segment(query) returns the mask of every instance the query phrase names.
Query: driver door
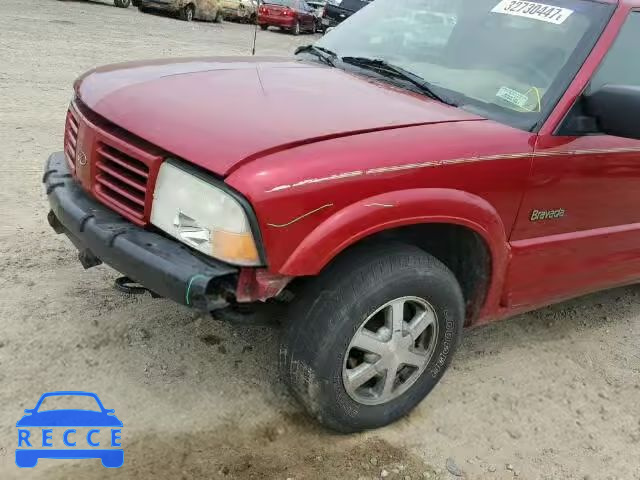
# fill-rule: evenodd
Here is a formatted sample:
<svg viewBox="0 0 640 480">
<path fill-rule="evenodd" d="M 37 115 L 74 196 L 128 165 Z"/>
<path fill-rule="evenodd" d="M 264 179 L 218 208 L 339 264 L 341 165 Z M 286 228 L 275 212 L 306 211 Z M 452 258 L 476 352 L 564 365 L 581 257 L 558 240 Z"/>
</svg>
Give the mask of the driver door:
<svg viewBox="0 0 640 480">
<path fill-rule="evenodd" d="M 640 279 L 640 141 L 602 134 L 578 136 L 571 135 L 570 122 L 581 115 L 579 99 L 555 132 L 540 135 L 536 145 L 530 180 L 511 237 L 513 259 L 506 284 L 515 286 L 507 295 L 506 303 L 514 307 L 536 304 L 540 305 L 567 297 Z M 588 86 L 586 92 L 595 91 L 604 84 L 640 85 L 640 12 L 632 11 Z"/>
</svg>

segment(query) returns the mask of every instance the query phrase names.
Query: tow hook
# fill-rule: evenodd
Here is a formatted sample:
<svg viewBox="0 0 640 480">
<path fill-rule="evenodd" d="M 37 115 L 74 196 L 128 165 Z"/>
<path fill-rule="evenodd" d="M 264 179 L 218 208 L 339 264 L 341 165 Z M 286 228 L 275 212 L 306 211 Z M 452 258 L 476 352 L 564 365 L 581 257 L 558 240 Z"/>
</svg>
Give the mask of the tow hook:
<svg viewBox="0 0 640 480">
<path fill-rule="evenodd" d="M 115 288 L 121 292 L 126 294 L 135 295 L 140 295 L 149 292 L 153 298 L 162 298 L 161 296 L 154 292 L 139 284 L 135 281 L 126 276 L 123 276 L 116 279 L 114 283 Z"/>
<path fill-rule="evenodd" d="M 134 295 L 141 295 L 148 292 L 152 298 L 163 298 L 162 296 L 143 286 L 134 280 L 126 276 L 118 277 L 114 282 L 114 285 L 117 290 L 125 294 Z M 220 294 L 213 294 L 204 296 L 205 306 L 201 309 L 207 312 L 211 312 L 228 307 L 229 305 L 228 301 Z"/>
</svg>

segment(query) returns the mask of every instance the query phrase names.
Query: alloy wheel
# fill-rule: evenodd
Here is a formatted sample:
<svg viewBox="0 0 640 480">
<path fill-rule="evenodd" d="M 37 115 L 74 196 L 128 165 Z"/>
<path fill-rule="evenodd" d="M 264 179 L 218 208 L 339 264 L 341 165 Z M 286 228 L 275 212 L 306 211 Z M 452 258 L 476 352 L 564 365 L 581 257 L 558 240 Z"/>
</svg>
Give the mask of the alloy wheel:
<svg viewBox="0 0 640 480">
<path fill-rule="evenodd" d="M 432 358 L 437 343 L 438 333 L 438 324 L 435 310 L 426 300 L 416 297 L 402 297 L 387 302 L 367 318 L 355 333 L 346 352 L 342 375 L 345 390 L 354 401 L 367 405 L 377 405 L 389 402 L 406 392 L 419 378 Z"/>
</svg>

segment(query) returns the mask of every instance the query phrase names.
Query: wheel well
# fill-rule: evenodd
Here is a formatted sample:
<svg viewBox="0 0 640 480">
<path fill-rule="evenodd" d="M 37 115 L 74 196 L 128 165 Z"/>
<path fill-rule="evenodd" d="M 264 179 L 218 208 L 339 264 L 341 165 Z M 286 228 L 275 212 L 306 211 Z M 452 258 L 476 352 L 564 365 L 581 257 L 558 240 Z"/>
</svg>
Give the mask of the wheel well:
<svg viewBox="0 0 640 480">
<path fill-rule="evenodd" d="M 373 235 L 362 240 L 354 245 L 361 245 L 366 242 L 395 241 L 414 245 L 434 256 L 448 267 L 456 277 L 461 287 L 465 299 L 467 324 L 474 320 L 478 315 L 485 301 L 491 275 L 491 256 L 488 246 L 483 238 L 476 232 L 466 227 L 452 224 L 418 224 L 410 226 L 387 230 Z M 352 246 L 340 255 L 347 254 Z"/>
</svg>

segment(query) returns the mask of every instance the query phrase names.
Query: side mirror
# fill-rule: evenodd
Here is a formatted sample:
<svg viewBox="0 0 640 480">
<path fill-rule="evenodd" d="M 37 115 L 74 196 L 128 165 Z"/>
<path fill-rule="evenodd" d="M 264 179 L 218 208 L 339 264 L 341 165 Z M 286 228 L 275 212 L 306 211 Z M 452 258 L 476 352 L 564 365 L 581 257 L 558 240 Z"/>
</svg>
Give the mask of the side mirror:
<svg viewBox="0 0 640 480">
<path fill-rule="evenodd" d="M 24 412 L 28 414 L 32 414 L 34 411 L 34 409 L 25 409 Z"/>
<path fill-rule="evenodd" d="M 115 409 L 105 409 L 104 412 L 105 413 L 109 415 L 111 415 L 115 413 Z"/>
<path fill-rule="evenodd" d="M 640 86 L 622 85 L 605 85 L 598 90 L 584 97 L 586 112 L 596 119 L 600 131 L 610 135 L 640 140 Z"/>
</svg>

